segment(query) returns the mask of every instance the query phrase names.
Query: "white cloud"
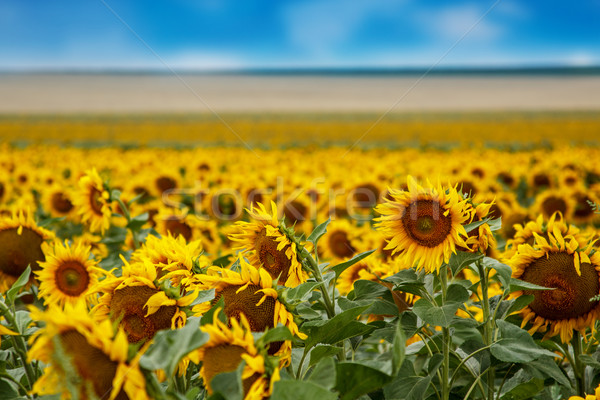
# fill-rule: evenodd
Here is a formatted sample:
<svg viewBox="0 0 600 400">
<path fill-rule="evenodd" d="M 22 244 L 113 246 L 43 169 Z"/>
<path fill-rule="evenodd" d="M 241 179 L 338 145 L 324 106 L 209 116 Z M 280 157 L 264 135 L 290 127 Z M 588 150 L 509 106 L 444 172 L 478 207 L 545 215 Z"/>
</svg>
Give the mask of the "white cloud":
<svg viewBox="0 0 600 400">
<path fill-rule="evenodd" d="M 291 4 L 283 8 L 283 22 L 286 26 L 288 38 L 292 44 L 312 55 L 326 57 L 339 45 L 352 39 L 352 34 L 366 21 L 374 15 L 388 15 L 390 11 L 396 8 L 403 1 L 383 0 L 312 0 L 304 2 Z"/>
<path fill-rule="evenodd" d="M 175 54 L 165 58 L 165 62 L 172 68 L 176 69 L 205 70 L 229 70 L 243 68 L 248 64 L 240 57 L 232 54 L 205 52 L 198 50 L 191 51 Z"/>
<path fill-rule="evenodd" d="M 597 65 L 600 61 L 598 57 L 586 52 L 578 52 L 576 53 L 570 54 L 564 57 L 564 61 L 568 66 L 581 67 L 592 66 Z"/>
<path fill-rule="evenodd" d="M 438 37 L 448 38 L 452 40 L 456 40 L 466 33 L 476 24 L 472 31 L 470 31 L 464 40 L 471 41 L 491 41 L 500 37 L 504 32 L 504 28 L 491 20 L 493 10 L 487 15 L 481 19 L 487 10 L 474 4 L 462 4 L 455 6 L 449 7 L 438 10 L 431 10 L 426 14 L 421 15 L 421 19 L 426 30 Z"/>
</svg>

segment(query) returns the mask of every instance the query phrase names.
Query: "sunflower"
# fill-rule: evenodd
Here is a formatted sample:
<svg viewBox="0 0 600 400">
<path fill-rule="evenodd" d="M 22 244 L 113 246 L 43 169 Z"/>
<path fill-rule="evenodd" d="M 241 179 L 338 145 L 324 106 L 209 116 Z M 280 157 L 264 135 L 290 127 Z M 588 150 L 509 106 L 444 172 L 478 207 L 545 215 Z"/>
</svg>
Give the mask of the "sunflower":
<svg viewBox="0 0 600 400">
<path fill-rule="evenodd" d="M 102 233 L 109 228 L 113 210 L 110 201 L 110 195 L 98 173 L 95 168 L 86 172 L 86 174 L 79 179 L 79 191 L 73 199 L 73 203 L 77 208 L 83 222 L 89 226 L 90 230 L 94 232 L 101 231 Z"/>
<path fill-rule="evenodd" d="M 202 254 L 202 245 L 200 240 L 193 241 L 188 243 L 183 236 L 174 237 L 170 233 L 160 237 L 152 235 L 147 236 L 144 244 L 138 249 L 131 254 L 131 262 L 142 262 L 146 259 L 155 266 L 157 270 L 157 278 L 160 280 L 165 277 L 170 280 L 172 286 L 179 287 L 181 283 L 181 278 L 191 273 L 195 263 L 201 268 L 207 267 L 210 263 L 207 257 Z"/>
<path fill-rule="evenodd" d="M 592 242 L 581 242 L 572 236 L 563 236 L 558 228 L 548 233 L 548 240 L 534 232 L 535 241 L 534 245 L 524 244 L 518 246 L 518 252 L 510 259 L 510 264 L 513 269 L 513 277 L 538 285 L 555 289 L 544 291 L 520 291 L 513 293 L 513 296 L 534 294 L 534 300 L 520 312 L 523 318 L 522 327 L 531 321 L 530 333 L 547 331 L 545 338 L 559 334 L 563 343 L 570 341 L 574 330 L 582 331 L 592 326 L 600 315 L 600 302 L 589 300 L 600 293 L 600 253 L 591 254 Z"/>
<path fill-rule="evenodd" d="M 129 342 L 134 343 L 151 339 L 158 330 L 179 328 L 185 325 L 186 313 L 180 308 L 190 304 L 196 296 L 195 292 L 183 297 L 173 298 L 178 296 L 169 291 L 169 295 L 157 285 L 157 269 L 148 259 L 141 262 L 125 263 L 122 269 L 122 276 L 118 277 L 110 275 L 97 285 L 97 291 L 101 293 L 98 304 L 92 309 L 92 314 L 96 320 L 109 319 L 113 321 L 119 321 L 127 335 Z"/>
<path fill-rule="evenodd" d="M 85 304 L 80 303 L 76 305 L 67 304 L 64 310 L 52 305 L 46 312 L 35 308 L 31 309 L 31 315 L 34 320 L 45 322 L 45 326 L 36 332 L 29 341 L 33 344 L 28 353 L 29 362 L 38 359 L 47 365 L 41 378 L 35 382 L 32 392 L 39 395 L 61 394 L 63 398 L 70 398 L 73 394 L 81 399 L 96 398 L 149 400 L 145 387 L 145 380 L 138 364 L 140 355 L 128 362 L 128 345 L 125 333 L 120 329 L 115 333 L 109 320 L 99 324 L 95 323 L 88 314 Z"/>
<path fill-rule="evenodd" d="M 55 183 L 49 189 L 45 189 L 42 193 L 42 197 L 45 209 L 52 215 L 59 216 L 67 216 L 72 212 L 74 208 L 71 191 L 62 185 Z"/>
<path fill-rule="evenodd" d="M 489 255 L 496 250 L 497 242 L 488 223 L 483 223 L 482 225 L 467 232 L 468 237 L 466 242 L 468 246 L 465 250 L 471 252 L 476 252 L 480 251 L 485 254 Z M 471 214 L 470 222 L 476 222 L 481 221 L 487 218 L 491 218 L 493 214 L 491 213 L 492 207 L 496 204 L 493 201 L 489 203 L 472 204 L 469 208 L 468 212 Z"/>
<path fill-rule="evenodd" d="M 533 245 L 535 240 L 534 233 L 543 237 L 548 241 L 548 232 L 555 232 L 556 229 L 564 236 L 572 236 L 580 242 L 585 242 L 591 239 L 590 234 L 583 233 L 575 226 L 564 222 L 564 218 L 560 212 L 555 212 L 546 222 L 543 215 L 539 215 L 535 221 L 529 221 L 524 224 L 517 224 L 514 226 L 515 230 L 515 234 L 513 238 L 507 240 L 506 247 L 504 254 L 504 258 L 510 258 L 516 253 L 519 245 L 524 244 L 528 244 Z"/>
<path fill-rule="evenodd" d="M 545 190 L 536 196 L 532 209 L 537 213 L 542 213 L 547 219 L 556 212 L 560 212 L 568 221 L 575 207 L 575 202 L 561 190 Z"/>
<path fill-rule="evenodd" d="M 197 364 L 202 363 L 200 374 L 205 383 L 208 393 L 212 395 L 211 380 L 219 373 L 234 371 L 243 360 L 246 364 L 242 376 L 244 399 L 249 400 L 259 400 L 271 396 L 273 383 L 279 379 L 279 369 L 275 368 L 272 373 L 267 373 L 265 366 L 265 358 L 259 352 L 255 345 L 251 329 L 248 321 L 244 315 L 240 315 L 239 323 L 237 319 L 230 319 L 229 326 L 218 320 L 218 309 L 214 314 L 213 323 L 201 326 L 201 330 L 209 334 L 210 340 L 188 357 Z"/>
<path fill-rule="evenodd" d="M 89 301 L 93 293 L 92 289 L 96 284 L 100 276 L 104 275 L 105 271 L 96 267 L 97 262 L 90 259 L 91 246 L 85 246 L 80 242 L 75 245 L 62 244 L 59 240 L 52 245 L 43 244 L 42 248 L 47 260 L 39 263 L 41 269 L 35 273 L 39 282 L 39 293 L 45 300 L 45 304 L 57 304 L 63 307 L 67 303 L 75 303 L 81 300 Z"/>
<path fill-rule="evenodd" d="M 392 254 L 400 251 L 399 261 L 411 266 L 416 264 L 417 268 L 423 268 L 428 272 L 438 271 L 443 262 L 448 262 L 451 254 L 456 252 L 456 246 L 467 247 L 466 240 L 467 234 L 462 224 L 466 222 L 469 216 L 466 212 L 466 202 L 458 193 L 455 187 L 442 188 L 438 183 L 438 188 L 433 188 L 430 183 L 428 188 L 421 187 L 412 176 L 408 176 L 408 191 L 389 190 L 393 200 L 378 205 L 375 210 L 382 215 L 375 220 L 379 222 L 377 228 L 388 238 L 388 244 L 385 249 L 393 249 Z"/>
<path fill-rule="evenodd" d="M 298 260 L 296 243 L 290 240 L 286 234 L 282 232 L 277 216 L 277 207 L 273 201 L 271 205 L 272 213 L 268 212 L 263 204 L 259 204 L 257 208 L 250 208 L 248 212 L 252 220 L 251 222 L 240 221 L 236 223 L 240 232 L 228 235 L 231 240 L 239 243 L 237 249 L 244 249 L 244 253 L 247 254 L 250 264 L 260 266 L 268 272 L 272 279 L 278 279 L 279 284 L 294 287 L 305 281 L 308 277 Z"/>
<path fill-rule="evenodd" d="M 364 238 L 368 235 L 368 231 L 371 231 L 370 227 L 366 225 L 359 227 L 349 221 L 345 220 L 333 220 L 327 227 L 327 232 L 319 242 L 319 252 L 322 256 L 324 260 L 331 260 L 338 261 L 352 258 L 356 254 L 363 250 L 365 246 L 363 243 Z"/>
<path fill-rule="evenodd" d="M 154 218 L 156 225 L 155 227 L 158 233 L 162 235 L 170 234 L 175 237 L 180 236 L 180 235 L 187 241 L 191 241 L 197 239 L 199 235 L 199 231 L 195 228 L 198 224 L 198 218 L 186 208 L 182 209 L 168 208 L 162 207 Z"/>
<path fill-rule="evenodd" d="M 285 305 L 279 301 L 277 289 L 273 287 L 273 280 L 269 273 L 263 268 L 256 268 L 244 260 L 240 255 L 238 259 L 240 272 L 220 267 L 209 267 L 207 274 L 200 274 L 196 275 L 197 282 L 196 287 L 201 290 L 215 289 L 215 302 L 224 297 L 224 312 L 228 318 L 240 318 L 241 314 L 246 317 L 252 332 L 262 332 L 269 328 L 275 327 L 280 323 L 290 329 L 291 333 L 303 339 L 307 336 L 300 332 L 297 325 L 294 321 L 294 315 L 288 311 Z M 280 347 L 272 346 L 273 352 L 277 355 L 289 360 L 291 348 L 291 341 L 285 341 Z M 197 313 L 203 313 L 211 307 L 211 301 L 194 306 L 193 311 Z"/>
<path fill-rule="evenodd" d="M 33 219 L 31 213 L 28 211 L 19 210 L 21 211 L 14 212 L 10 218 L 0 218 L 0 292 L 4 292 L 12 286 L 29 265 L 33 271 L 39 268 L 38 262 L 46 260 L 41 245 L 47 240 L 54 238 L 54 233 L 38 226 Z"/>
</svg>

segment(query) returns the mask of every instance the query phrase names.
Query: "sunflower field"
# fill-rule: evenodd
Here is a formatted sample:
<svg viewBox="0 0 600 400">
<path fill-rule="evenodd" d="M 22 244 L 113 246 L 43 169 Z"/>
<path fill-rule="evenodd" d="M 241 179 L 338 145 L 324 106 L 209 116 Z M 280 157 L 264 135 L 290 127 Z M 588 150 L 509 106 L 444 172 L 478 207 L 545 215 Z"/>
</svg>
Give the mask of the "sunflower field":
<svg viewBox="0 0 600 400">
<path fill-rule="evenodd" d="M 481 129 L 482 121 L 422 123 L 416 120 L 390 122 L 361 145 L 337 145 L 350 122 L 312 121 L 310 126 L 332 140 L 327 148 L 302 141 L 301 130 L 252 148 L 223 144 L 224 131 L 200 147 L 192 143 L 196 122 L 174 128 L 184 140 L 173 146 L 132 145 L 137 135 L 160 135 L 160 125 L 129 121 L 124 125 L 75 120 L 39 121 L 23 127 L 18 118 L 0 121 L 6 141 L 0 145 L 0 399 L 166 399 L 185 400 L 300 399 L 593 399 L 600 398 L 600 257 L 598 246 L 600 219 L 600 149 L 592 139 L 599 121 L 586 114 L 576 124 L 564 119 L 498 122 L 487 137 L 470 144 L 448 145 L 463 133 Z M 386 146 L 399 125 L 415 134 L 434 132 L 428 139 Z M 537 144 L 518 142 L 528 126 L 537 128 Z M 113 144 L 85 141 L 98 128 Z M 284 123 L 256 128 L 265 134 L 284 131 Z M 444 135 L 446 124 L 453 124 L 453 134 Z M 57 142 L 70 131 L 72 142 Z M 491 145 L 510 138 L 512 145 Z"/>
</svg>

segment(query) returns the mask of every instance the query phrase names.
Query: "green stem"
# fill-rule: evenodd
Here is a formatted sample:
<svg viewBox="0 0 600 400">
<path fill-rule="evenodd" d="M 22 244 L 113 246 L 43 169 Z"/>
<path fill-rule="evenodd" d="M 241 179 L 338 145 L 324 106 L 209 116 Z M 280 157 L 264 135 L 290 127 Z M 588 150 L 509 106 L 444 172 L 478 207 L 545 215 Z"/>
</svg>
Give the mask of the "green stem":
<svg viewBox="0 0 600 400">
<path fill-rule="evenodd" d="M 296 379 L 299 380 L 300 380 L 300 375 L 302 371 L 302 367 L 304 363 L 306 356 L 308 353 L 307 349 L 305 347 L 305 351 L 304 351 L 299 364 L 296 374 Z"/>
<path fill-rule="evenodd" d="M 324 281 L 317 263 L 310 253 L 305 249 L 303 247 L 301 254 L 302 256 L 309 264 L 314 277 L 321 284 L 319 287 L 322 294 L 326 311 L 329 318 L 333 318 L 335 315 L 335 307 L 330 297 L 327 289 L 325 286 Z"/>
<path fill-rule="evenodd" d="M 574 362 L 573 367 L 577 383 L 577 387 L 578 395 L 584 398 L 586 397 L 586 393 L 585 372 L 585 367 L 581 361 L 579 356 L 582 354 L 582 342 L 580 333 L 575 330 L 572 341 L 573 351 L 573 356 Z"/>
<path fill-rule="evenodd" d="M 487 346 L 491 346 L 493 339 L 493 333 L 494 329 L 493 325 L 493 321 L 490 315 L 490 308 L 488 290 L 488 276 L 485 271 L 481 259 L 476 262 L 480 279 L 480 283 L 482 292 L 482 296 L 481 300 L 483 312 L 484 332 L 484 344 Z M 494 388 L 495 370 L 493 366 L 489 366 L 487 374 L 487 381 L 488 389 L 487 400 L 493 400 L 495 391 Z"/>
<path fill-rule="evenodd" d="M 458 372 L 470 358 L 483 351 L 487 350 L 492 346 L 485 346 L 470 354 L 462 360 L 456 368 L 451 378 L 450 383 L 451 384 L 454 382 L 457 377 Z M 465 367 L 469 372 L 471 372 L 469 368 Z"/>
<path fill-rule="evenodd" d="M 442 327 L 443 341 L 443 352 L 442 375 L 442 400 L 448 400 L 450 392 L 449 382 L 450 352 L 451 339 L 450 332 L 448 327 Z M 448 277 L 447 267 L 443 266 L 439 272 L 442 294 L 442 305 L 446 304 L 448 281 L 447 283 Z"/>
<path fill-rule="evenodd" d="M 20 334 L 18 335 L 11 336 L 11 339 L 15 348 L 21 359 L 25 371 L 29 389 L 33 389 L 33 384 L 36 380 L 36 375 L 31 365 L 27 360 L 27 346 L 21 332 L 18 329 L 14 315 L 4 303 L 0 301 L 0 309 L 1 313 L 9 324 L 11 329 Z"/>
</svg>

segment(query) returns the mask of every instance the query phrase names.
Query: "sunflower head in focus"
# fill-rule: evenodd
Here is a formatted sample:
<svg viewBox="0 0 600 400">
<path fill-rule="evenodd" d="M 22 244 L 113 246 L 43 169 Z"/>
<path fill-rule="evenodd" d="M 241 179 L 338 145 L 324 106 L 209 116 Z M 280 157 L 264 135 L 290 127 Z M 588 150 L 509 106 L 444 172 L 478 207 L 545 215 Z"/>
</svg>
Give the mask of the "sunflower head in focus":
<svg viewBox="0 0 600 400">
<path fill-rule="evenodd" d="M 100 276 L 104 275 L 105 271 L 96 267 L 97 262 L 90 258 L 90 247 L 79 243 L 72 245 L 55 241 L 51 246 L 45 243 L 42 247 L 45 253 L 46 261 L 39 263 L 41 269 L 35 272 L 39 283 L 39 292 L 47 304 L 57 304 L 62 307 L 67 303 L 76 303 L 82 300 L 88 303 L 93 293 L 93 288 L 96 284 Z"/>
<path fill-rule="evenodd" d="M 552 233 L 558 230 L 563 237 L 571 236 L 581 243 L 589 241 L 592 237 L 588 234 L 581 232 L 579 228 L 571 224 L 565 223 L 563 215 L 559 212 L 555 212 L 551 217 L 546 220 L 543 215 L 539 214 L 535 221 L 528 221 L 523 224 L 514 224 L 515 233 L 513 237 L 507 240 L 506 248 L 504 252 L 504 258 L 511 258 L 517 251 L 519 245 L 524 244 L 534 245 L 535 239 L 534 233 L 548 240 L 548 232 Z"/>
<path fill-rule="evenodd" d="M 547 331 L 545 338 L 559 335 L 563 343 L 570 342 L 574 330 L 583 332 L 587 328 L 591 328 L 600 314 L 600 302 L 589 300 L 600 293 L 600 253 L 591 253 L 592 242 L 580 242 L 572 236 L 564 237 L 559 230 L 555 228 L 554 232 L 548 232 L 548 240 L 534 232 L 535 241 L 533 245 L 525 244 L 519 245 L 517 253 L 511 258 L 510 263 L 513 270 L 513 277 L 541 286 L 552 288 L 554 290 L 530 291 L 526 290 L 513 293 L 513 296 L 526 295 L 533 295 L 535 300 L 521 311 L 523 319 L 522 327 L 531 322 L 530 333 Z"/>
<path fill-rule="evenodd" d="M 289 287 L 294 287 L 305 281 L 308 277 L 298 260 L 296 243 L 290 240 L 286 234 L 280 229 L 280 223 L 277 217 L 277 207 L 272 201 L 270 214 L 263 205 L 259 203 L 257 208 L 252 208 L 248 210 L 251 220 L 250 222 L 240 221 L 236 224 L 239 232 L 228 235 L 231 240 L 238 243 L 237 248 L 245 250 L 250 264 L 259 266 L 268 272 L 272 279 L 278 279 L 278 283 Z"/>
<path fill-rule="evenodd" d="M 128 344 L 125 333 L 120 329 L 115 333 L 109 320 L 98 324 L 89 316 L 86 306 L 80 302 L 75 305 L 67 304 L 64 309 L 52 306 L 45 311 L 33 308 L 31 314 L 33 320 L 45 322 L 45 326 L 36 332 L 30 340 L 32 344 L 28 354 L 29 362 L 37 359 L 47 365 L 41 378 L 35 382 L 32 392 L 39 395 L 61 394 L 64 399 L 77 396 L 81 399 L 97 398 L 110 399 L 149 399 L 145 387 L 145 380 L 138 364 L 139 356 L 128 361 Z"/>
<path fill-rule="evenodd" d="M 10 288 L 13 284 L 30 265 L 32 271 L 39 269 L 38 262 L 46 260 L 44 254 L 42 247 L 43 243 L 48 240 L 54 238 L 54 234 L 50 231 L 38 226 L 29 211 L 20 210 L 13 213 L 11 217 L 0 217 L 0 291 L 3 292 Z"/>
<path fill-rule="evenodd" d="M 173 237 L 170 233 L 160 237 L 152 235 L 147 236 L 145 243 L 138 249 L 132 253 L 131 262 L 143 262 L 145 259 L 155 266 L 157 270 L 157 278 L 160 280 L 169 279 L 173 287 L 180 287 L 183 278 L 189 277 L 193 274 L 192 270 L 195 264 L 206 268 L 210 263 L 207 257 L 202 254 L 202 245 L 200 240 L 193 241 L 188 243 L 183 236 Z"/>
<path fill-rule="evenodd" d="M 227 318 L 240 319 L 241 314 L 246 318 L 252 332 L 262 332 L 268 329 L 275 327 L 280 323 L 290 329 L 291 333 L 303 339 L 307 338 L 299 330 L 292 313 L 288 311 L 284 303 L 280 302 L 277 291 L 272 278 L 264 268 L 257 268 L 248 263 L 240 256 L 237 262 L 239 266 L 239 272 L 225 268 L 217 267 L 209 267 L 207 274 L 200 274 L 196 275 L 198 289 L 202 290 L 215 289 L 215 298 L 213 303 L 217 301 L 222 297 L 224 301 L 224 312 Z M 273 343 L 270 350 L 274 354 L 288 360 L 291 355 L 291 341 L 286 341 L 282 343 Z M 197 313 L 202 313 L 211 307 L 211 302 L 198 304 L 192 310 Z"/>
<path fill-rule="evenodd" d="M 265 367 L 265 357 L 260 353 L 255 345 L 254 338 L 248 322 L 243 314 L 239 319 L 231 319 L 228 326 L 218 319 L 218 310 L 214 314 L 213 324 L 202 325 L 201 330 L 211 335 L 209 341 L 189 357 L 196 363 L 202 362 L 200 374 L 204 381 L 209 394 L 212 394 L 211 381 L 218 373 L 234 371 L 242 361 L 246 362 L 242 375 L 242 380 L 244 399 L 254 399 L 259 400 L 270 396 L 273 383 L 279 378 L 278 367 L 276 367 L 269 373 Z"/>
<path fill-rule="evenodd" d="M 102 179 L 95 168 L 86 172 L 79 180 L 79 190 L 75 195 L 73 202 L 77 209 L 83 223 L 87 224 L 92 232 L 103 232 L 109 228 L 113 211 L 110 199 L 110 195 Z"/>
<path fill-rule="evenodd" d="M 408 176 L 408 191 L 390 190 L 390 195 L 393 199 L 377 206 L 375 211 L 382 215 L 375 220 L 379 222 L 377 228 L 387 237 L 388 243 L 385 250 L 392 249 L 392 254 L 399 253 L 397 260 L 411 266 L 416 265 L 418 269 L 423 268 L 428 272 L 438 271 L 443 262 L 448 262 L 452 253 L 456 251 L 457 246 L 467 247 L 466 239 L 467 234 L 462 224 L 467 222 L 469 216 L 466 212 L 466 202 L 457 191 L 455 187 L 442 188 L 440 184 L 435 188 L 430 185 L 426 188 L 419 185 L 413 177 Z"/>
<path fill-rule="evenodd" d="M 175 329 L 185 326 L 186 314 L 182 308 L 190 304 L 195 299 L 195 292 L 183 297 L 179 297 L 171 291 L 167 294 L 157 283 L 157 269 L 148 259 L 142 262 L 125 263 L 120 277 L 110 275 L 98 284 L 96 289 L 100 294 L 99 302 L 92 310 L 92 314 L 95 319 L 101 321 L 107 319 L 118 322 L 127 335 L 129 342 L 134 343 L 151 339 L 157 331 L 165 329 Z"/>
</svg>

